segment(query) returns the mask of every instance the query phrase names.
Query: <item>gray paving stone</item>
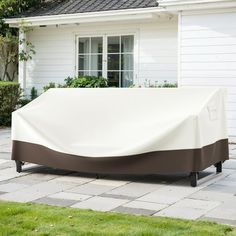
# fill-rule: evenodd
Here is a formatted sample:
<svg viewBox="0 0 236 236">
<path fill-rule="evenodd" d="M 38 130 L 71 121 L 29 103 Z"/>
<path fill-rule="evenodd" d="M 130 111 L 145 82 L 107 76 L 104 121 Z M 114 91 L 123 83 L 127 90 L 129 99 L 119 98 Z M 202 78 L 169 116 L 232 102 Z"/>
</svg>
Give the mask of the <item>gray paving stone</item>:
<svg viewBox="0 0 236 236">
<path fill-rule="evenodd" d="M 31 186 L 32 185 L 38 184 L 42 182 L 43 182 L 43 181 L 39 179 L 35 179 L 31 178 L 31 175 L 26 175 L 28 176 L 22 176 L 24 177 L 15 178 L 8 181 L 11 183 L 18 183 L 27 185 Z"/>
<path fill-rule="evenodd" d="M 23 203 L 30 202 L 43 197 L 47 196 L 47 194 L 35 191 L 27 189 L 27 190 L 22 191 L 18 191 L 10 193 L 8 193 L 0 195 L 0 200 L 7 201 L 19 202 Z"/>
<path fill-rule="evenodd" d="M 219 218 L 207 217 L 204 216 L 202 217 L 198 220 L 205 221 L 209 221 L 218 223 L 223 224 L 231 225 L 232 226 L 236 226 L 236 220 L 228 220 Z"/>
<path fill-rule="evenodd" d="M 205 212 L 205 210 L 195 208 L 183 207 L 171 206 L 161 211 L 156 213 L 155 216 L 169 217 L 176 218 L 187 219 L 191 220 L 195 220 L 203 216 Z"/>
<path fill-rule="evenodd" d="M 184 175 L 183 173 L 177 174 L 173 174 L 169 173 L 171 174 L 147 175 L 111 175 L 113 176 L 107 175 L 106 178 L 109 178 L 113 180 L 118 180 L 130 182 L 146 183 L 159 184 L 166 184 L 171 183 L 178 180 L 183 178 L 186 177 L 186 172 Z"/>
<path fill-rule="evenodd" d="M 66 190 L 71 188 L 74 185 L 66 184 L 68 185 L 63 185 L 46 182 L 44 183 L 42 183 L 34 185 L 25 189 L 16 191 L 11 193 L 0 195 L 0 200 L 12 201 L 21 202 L 28 202 L 33 201 L 37 199 L 45 197 L 52 194 Z"/>
<path fill-rule="evenodd" d="M 115 198 L 120 199 L 133 200 L 137 198 L 135 197 L 133 197 L 121 195 L 109 194 L 105 193 L 100 195 L 102 197 Z"/>
<path fill-rule="evenodd" d="M 98 196 L 96 196 L 82 202 L 76 204 L 70 207 L 84 209 L 89 209 L 93 210 L 102 211 L 107 212 L 105 211 L 110 211 L 128 202 L 128 200 L 111 198 L 107 198 Z"/>
<path fill-rule="evenodd" d="M 43 174 L 34 173 L 24 176 L 16 178 L 11 180 L 11 182 L 20 183 L 22 184 L 33 185 L 37 184 L 51 180 L 55 178 L 55 176 L 51 175 Z"/>
<path fill-rule="evenodd" d="M 143 209 L 157 212 L 158 211 L 159 211 L 169 206 L 167 205 L 154 203 L 138 201 L 132 201 L 122 206 L 125 207 L 130 208 Z"/>
<path fill-rule="evenodd" d="M 67 192 L 60 192 L 52 195 L 50 195 L 47 197 L 59 199 L 71 200 L 78 201 L 82 201 L 92 197 L 92 196 L 80 194 Z"/>
<path fill-rule="evenodd" d="M 113 211 L 115 212 L 124 213 L 138 215 L 146 215 L 150 216 L 156 213 L 156 211 L 144 209 L 132 208 L 130 208 L 121 206 L 119 207 L 114 209 Z"/>
<path fill-rule="evenodd" d="M 155 214 L 155 216 L 172 217 L 177 218 L 190 219 L 195 220 L 199 218 L 205 214 L 210 210 L 215 208 L 221 204 L 220 202 L 216 202 L 199 200 L 188 199 L 184 199 L 180 201 L 169 207 L 162 210 Z"/>
<path fill-rule="evenodd" d="M 225 180 L 234 181 L 236 181 L 236 172 L 226 177 Z"/>
<path fill-rule="evenodd" d="M 163 204 L 172 204 L 200 190 L 201 188 L 202 187 L 197 187 L 193 188 L 188 186 L 168 185 L 170 186 L 165 186 L 142 197 L 137 199 L 137 200 L 141 201 L 158 203 Z"/>
<path fill-rule="evenodd" d="M 5 168 L 7 169 L 0 170 L 0 181 L 10 180 L 11 179 L 26 175 L 28 175 L 28 173 L 17 173 L 15 169 L 16 168 Z"/>
<path fill-rule="evenodd" d="M 234 197 L 234 195 L 230 193 L 224 193 L 212 191 L 205 191 L 204 189 L 202 190 L 197 192 L 193 194 L 188 196 L 188 198 L 194 199 L 205 200 L 215 201 L 224 202 L 228 201 Z"/>
<path fill-rule="evenodd" d="M 0 170 L 7 169 L 8 168 L 15 167 L 15 163 L 10 161 L 5 160 L 7 161 L 6 162 L 1 164 L 0 162 Z"/>
<path fill-rule="evenodd" d="M 64 176 L 58 177 L 53 180 L 54 182 L 69 183 L 73 183 L 77 185 L 81 185 L 87 183 L 88 183 L 94 180 L 94 178 L 83 177 L 72 175 L 66 175 L 68 176 Z"/>
<path fill-rule="evenodd" d="M 89 184 L 86 184 L 70 189 L 69 192 L 78 193 L 88 195 L 99 195 L 109 191 L 110 190 L 114 188 L 115 187 L 107 186 L 93 184 L 87 183 Z"/>
<path fill-rule="evenodd" d="M 223 163 L 223 168 L 226 169 L 231 169 L 236 170 L 236 160 L 234 159 L 230 159 L 232 160 L 229 160 Z M 236 158 L 236 155 L 235 156 Z"/>
<path fill-rule="evenodd" d="M 232 186 L 219 185 L 218 183 L 211 185 L 203 189 L 203 191 L 211 191 L 215 192 L 224 193 L 235 194 L 236 192 L 236 188 L 232 188 Z"/>
<path fill-rule="evenodd" d="M 226 179 L 221 180 L 217 182 L 217 185 L 227 186 L 236 188 L 236 181 L 232 181 L 228 179 L 224 178 Z"/>
<path fill-rule="evenodd" d="M 0 187 L 0 191 L 5 192 L 12 192 L 23 189 L 27 187 L 28 187 L 28 185 L 13 183 L 8 183 L 6 184 L 1 184 Z"/>
<path fill-rule="evenodd" d="M 93 184 L 107 186 L 115 187 L 119 187 L 125 185 L 129 183 L 128 181 L 117 180 L 103 179 L 96 179 L 98 180 L 93 180 L 95 181 L 91 182 Z"/>
<path fill-rule="evenodd" d="M 208 212 L 205 216 L 205 217 L 216 218 L 220 219 L 231 220 L 236 221 L 236 197 L 233 198 L 227 201 L 211 211 Z"/>
<path fill-rule="evenodd" d="M 163 185 L 157 184 L 139 183 L 130 183 L 115 189 L 108 192 L 106 193 L 108 194 L 125 196 L 132 197 L 137 197 L 135 198 L 142 196 L 155 190 L 163 187 Z"/>
<path fill-rule="evenodd" d="M 68 207 L 74 204 L 79 201 L 65 199 L 61 199 L 51 198 L 46 197 L 38 199 L 32 202 L 36 203 L 45 204 L 47 205 L 58 206 Z"/>
<path fill-rule="evenodd" d="M 222 204 L 221 202 L 213 201 L 202 200 L 190 199 L 186 198 L 174 204 L 173 206 L 181 208 L 181 207 L 194 208 L 199 209 L 207 211 L 206 212 L 211 210 L 221 205 Z"/>
</svg>

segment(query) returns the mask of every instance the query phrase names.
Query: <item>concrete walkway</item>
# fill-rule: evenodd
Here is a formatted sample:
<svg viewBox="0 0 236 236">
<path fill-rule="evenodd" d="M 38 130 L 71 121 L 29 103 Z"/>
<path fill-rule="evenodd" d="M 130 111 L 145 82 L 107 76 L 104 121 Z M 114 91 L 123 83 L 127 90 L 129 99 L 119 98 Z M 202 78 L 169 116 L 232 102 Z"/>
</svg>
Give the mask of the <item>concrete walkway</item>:
<svg viewBox="0 0 236 236">
<path fill-rule="evenodd" d="M 210 168 L 201 173 L 201 178 L 199 186 L 195 188 L 190 187 L 187 174 L 172 175 L 144 176 L 104 176 L 100 179 L 96 179 L 94 175 L 84 175 L 73 172 L 66 171 L 43 167 L 31 164 L 24 165 L 24 172 L 20 174 L 16 173 L 15 168 L 15 163 L 10 160 L 11 151 L 10 138 L 10 129 L 0 129 L 0 200 L 14 201 L 19 202 L 32 202 L 52 205 L 103 211 L 112 211 L 136 214 L 159 216 L 172 217 L 197 220 L 202 219 L 236 225 L 236 145 L 230 145 L 230 154 L 231 160 L 226 162 L 222 174 L 215 175 L 215 168 Z"/>
</svg>

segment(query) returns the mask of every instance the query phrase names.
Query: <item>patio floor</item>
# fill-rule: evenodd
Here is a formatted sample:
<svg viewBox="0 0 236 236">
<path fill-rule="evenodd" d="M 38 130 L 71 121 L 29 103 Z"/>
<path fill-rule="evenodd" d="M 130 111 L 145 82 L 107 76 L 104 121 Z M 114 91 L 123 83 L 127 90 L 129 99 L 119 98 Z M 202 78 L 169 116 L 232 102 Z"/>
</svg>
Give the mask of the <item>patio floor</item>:
<svg viewBox="0 0 236 236">
<path fill-rule="evenodd" d="M 201 179 L 198 187 L 194 188 L 189 186 L 188 174 L 168 175 L 132 176 L 102 176 L 99 180 L 93 175 L 88 175 L 67 171 L 38 166 L 33 164 L 28 164 L 23 167 L 23 173 L 19 174 L 15 172 L 15 163 L 10 160 L 11 150 L 10 133 L 10 129 L 0 129 L 0 200 L 20 202 L 32 202 L 53 205 L 96 210 L 101 211 L 112 211 L 136 214 L 171 217 L 196 220 L 203 219 L 224 223 L 232 225 L 236 225 L 236 145 L 230 145 L 230 160 L 224 163 L 223 173 L 216 175 L 213 167 L 201 173 Z"/>
</svg>

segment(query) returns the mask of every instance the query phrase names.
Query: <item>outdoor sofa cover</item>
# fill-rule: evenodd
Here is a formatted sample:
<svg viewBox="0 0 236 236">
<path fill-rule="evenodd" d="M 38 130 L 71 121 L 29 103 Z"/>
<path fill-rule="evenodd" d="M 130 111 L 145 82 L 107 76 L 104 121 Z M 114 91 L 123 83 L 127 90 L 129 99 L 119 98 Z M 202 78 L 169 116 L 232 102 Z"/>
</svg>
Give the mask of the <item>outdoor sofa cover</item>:
<svg viewBox="0 0 236 236">
<path fill-rule="evenodd" d="M 225 90 L 213 88 L 172 88 L 168 89 L 134 88 L 124 89 L 110 88 L 102 89 L 51 89 L 27 105 L 13 113 L 12 126 L 12 132 L 13 146 L 12 159 L 17 161 L 28 162 L 59 168 L 82 172 L 99 173 L 132 174 L 151 174 L 177 172 L 197 172 L 203 170 L 209 166 L 228 159 L 228 138 L 226 125 L 225 100 Z"/>
</svg>

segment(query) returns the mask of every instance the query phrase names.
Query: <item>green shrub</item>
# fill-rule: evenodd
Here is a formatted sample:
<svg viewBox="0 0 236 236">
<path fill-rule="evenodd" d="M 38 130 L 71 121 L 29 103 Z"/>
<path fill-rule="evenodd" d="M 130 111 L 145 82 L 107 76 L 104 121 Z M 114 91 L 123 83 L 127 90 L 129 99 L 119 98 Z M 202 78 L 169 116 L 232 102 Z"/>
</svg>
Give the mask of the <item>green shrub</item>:
<svg viewBox="0 0 236 236">
<path fill-rule="evenodd" d="M 178 84 L 176 83 L 169 83 L 166 81 L 163 82 L 165 83 L 158 86 L 160 88 L 177 88 L 178 86 Z"/>
<path fill-rule="evenodd" d="M 31 100 L 26 98 L 22 98 L 24 99 L 20 99 L 19 102 L 20 107 L 22 107 L 26 105 L 31 102 Z"/>
<path fill-rule="evenodd" d="M 31 92 L 31 97 L 30 95 L 31 100 L 33 100 L 37 98 L 38 96 L 38 92 L 36 88 L 34 87 L 32 87 Z"/>
<path fill-rule="evenodd" d="M 10 82 L 4 82 L 0 81 L 0 126 L 9 126 L 11 123 L 11 113 L 16 109 L 20 99 L 21 93 L 20 85 L 18 83 Z"/>
<path fill-rule="evenodd" d="M 66 85 L 66 87 L 73 88 L 101 88 L 108 87 L 108 83 L 107 79 L 103 78 L 104 77 L 88 76 L 80 76 L 75 78 L 67 77 L 69 78 L 65 79 Z"/>
<path fill-rule="evenodd" d="M 52 82 L 49 83 L 49 84 L 43 87 L 44 91 L 45 92 L 51 88 L 56 88 L 56 84 Z"/>
<path fill-rule="evenodd" d="M 45 92 L 50 89 L 53 88 L 64 88 L 67 86 L 59 84 L 58 84 L 51 82 L 49 84 L 44 87 L 43 86 L 44 92 Z"/>
<path fill-rule="evenodd" d="M 101 88 L 108 87 L 108 80 L 102 77 L 88 76 L 81 76 L 79 77 L 73 77 L 75 78 L 69 77 L 65 79 L 65 83 L 64 85 L 58 84 L 52 82 L 47 85 L 43 88 L 45 93 L 48 89 L 55 88 Z"/>
<path fill-rule="evenodd" d="M 36 88 L 34 87 L 32 87 L 30 93 L 30 98 L 26 97 L 22 97 L 19 101 L 19 106 L 22 107 L 26 105 L 38 97 L 38 92 Z"/>
</svg>

